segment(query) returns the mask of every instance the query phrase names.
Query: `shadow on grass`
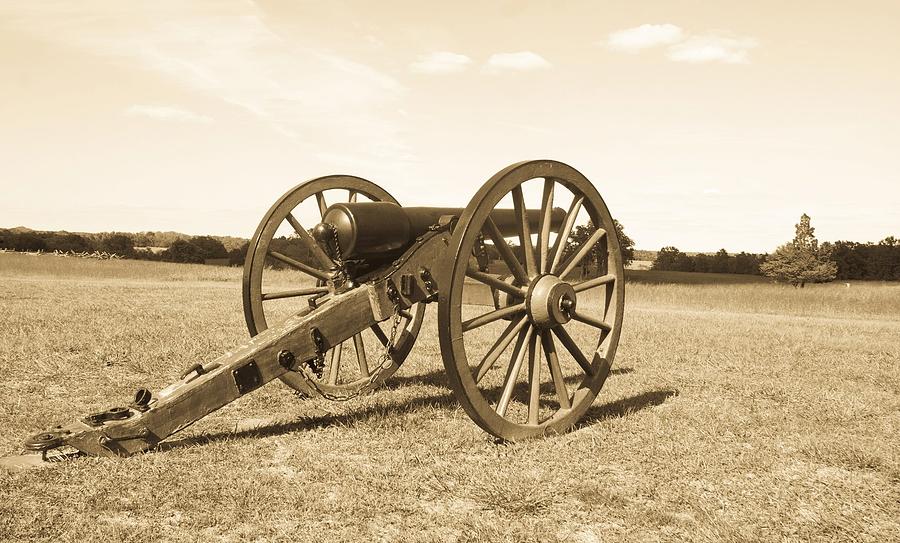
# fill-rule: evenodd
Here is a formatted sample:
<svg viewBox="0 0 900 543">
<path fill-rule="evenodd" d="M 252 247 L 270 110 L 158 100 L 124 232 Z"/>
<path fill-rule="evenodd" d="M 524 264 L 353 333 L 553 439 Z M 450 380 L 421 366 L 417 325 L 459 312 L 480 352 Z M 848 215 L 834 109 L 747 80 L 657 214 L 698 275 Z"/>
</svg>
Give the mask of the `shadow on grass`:
<svg viewBox="0 0 900 543">
<path fill-rule="evenodd" d="M 275 436 L 335 426 L 348 426 L 373 416 L 399 416 L 422 407 L 452 409 L 459 405 L 454 397 L 450 392 L 446 394 L 432 395 L 415 399 L 411 401 L 397 402 L 372 407 L 346 414 L 305 417 L 294 421 L 264 425 L 250 429 L 233 432 L 220 432 L 163 442 L 156 448 L 157 452 L 235 439 L 255 438 Z M 604 420 L 622 417 L 634 412 L 662 404 L 668 398 L 679 394 L 674 390 L 655 390 L 590 408 L 577 426 L 581 428 Z"/>
<path fill-rule="evenodd" d="M 406 385 L 423 385 L 449 388 L 449 384 L 445 370 L 443 368 L 423 374 L 406 376 L 394 375 L 387 381 L 386 386 L 388 390 L 393 390 Z M 610 375 L 624 375 L 636 372 L 633 367 L 622 367 L 620 368 L 614 368 L 610 370 Z M 572 383 L 577 381 L 581 377 L 577 376 L 567 376 L 565 379 L 567 383 Z M 545 388 L 542 384 L 542 392 Z"/>
<path fill-rule="evenodd" d="M 585 413 L 578 426 L 586 426 L 604 420 L 623 417 L 631 413 L 660 405 L 671 397 L 679 395 L 677 390 L 656 390 L 647 392 L 605 404 L 593 406 Z"/>
</svg>

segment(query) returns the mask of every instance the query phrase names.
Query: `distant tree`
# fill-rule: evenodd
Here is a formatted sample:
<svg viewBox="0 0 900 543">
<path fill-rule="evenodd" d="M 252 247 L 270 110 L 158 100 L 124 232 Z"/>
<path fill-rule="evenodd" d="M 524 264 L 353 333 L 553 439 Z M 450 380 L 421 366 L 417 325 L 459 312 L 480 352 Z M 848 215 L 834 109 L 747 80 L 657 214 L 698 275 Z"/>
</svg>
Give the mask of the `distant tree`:
<svg viewBox="0 0 900 543">
<path fill-rule="evenodd" d="M 154 246 L 152 242 L 152 232 L 139 232 L 132 235 L 133 242 L 135 247 L 143 247 Z"/>
<path fill-rule="evenodd" d="M 103 235 L 98 246 L 98 250 L 110 253 L 114 253 L 121 256 L 131 256 L 134 250 L 134 244 L 130 235 L 118 233 L 112 233 Z"/>
<path fill-rule="evenodd" d="M 563 251 L 563 261 L 572 256 L 596 232 L 597 228 L 591 220 L 585 225 L 576 226 L 570 234 Z M 624 266 L 630 264 L 634 258 L 634 241 L 625 234 L 622 224 L 614 219 L 615 230 L 622 255 Z M 605 239 L 601 238 L 595 245 L 581 263 L 583 274 L 590 264 L 595 263 L 602 269 L 606 265 L 604 252 L 606 245 Z"/>
<path fill-rule="evenodd" d="M 872 247 L 871 252 L 870 273 L 874 279 L 885 280 L 896 280 L 900 279 L 900 241 L 890 235 Z"/>
<path fill-rule="evenodd" d="M 16 237 L 14 233 L 6 229 L 0 229 L 0 248 L 5 249 L 14 249 L 14 238 Z"/>
<path fill-rule="evenodd" d="M 249 242 L 245 242 L 238 248 L 233 249 L 228 252 L 229 265 L 234 266 L 243 266 L 245 261 L 249 246 Z"/>
<path fill-rule="evenodd" d="M 210 236 L 198 236 L 190 239 L 188 242 L 198 248 L 204 260 L 207 259 L 215 259 L 228 258 L 228 254 L 222 242 Z"/>
<path fill-rule="evenodd" d="M 760 271 L 759 269 L 762 258 L 753 254 L 749 254 L 745 252 L 741 252 L 733 257 L 733 273 L 759 275 Z"/>
<path fill-rule="evenodd" d="M 197 245 L 193 244 L 188 241 L 179 239 L 172 242 L 166 250 L 161 253 L 161 260 L 169 262 L 198 263 L 203 263 L 205 258 L 202 250 Z"/>
<path fill-rule="evenodd" d="M 733 273 L 733 269 L 732 260 L 726 249 L 722 248 L 712 257 L 712 262 L 711 271 L 714 273 Z"/>
<path fill-rule="evenodd" d="M 839 241 L 832 243 L 823 243 L 822 247 L 830 250 L 832 259 L 837 265 L 837 279 L 846 280 L 900 280 L 900 242 L 894 236 L 889 236 L 876 244 L 871 242 L 865 243 L 846 241 Z"/>
<path fill-rule="evenodd" d="M 93 246 L 84 236 L 76 234 L 62 232 L 58 233 L 46 233 L 45 240 L 48 250 L 54 251 L 56 250 L 64 252 L 72 251 L 73 252 L 87 252 L 95 250 Z"/>
<path fill-rule="evenodd" d="M 628 266 L 634 259 L 635 251 L 634 247 L 635 243 L 630 237 L 625 234 L 623 225 L 617 220 L 613 219 L 623 259 L 623 265 Z"/>
<path fill-rule="evenodd" d="M 804 213 L 795 228 L 795 236 L 793 241 L 777 248 L 760 267 L 763 274 L 802 288 L 808 282 L 826 282 L 834 279 L 837 272 L 837 264 L 831 260 L 828 245 L 820 248 L 814 234 L 814 229 L 810 223 L 810 217 Z"/>
<path fill-rule="evenodd" d="M 692 256 L 684 254 L 679 255 L 676 261 L 677 271 L 690 271 L 707 273 L 714 272 L 716 265 L 715 258 L 710 255 L 700 253 Z"/>
<path fill-rule="evenodd" d="M 17 251 L 42 251 L 48 249 L 44 240 L 39 234 L 32 232 L 21 232 L 19 233 L 12 233 L 10 240 L 12 246 L 11 248 Z"/>
<path fill-rule="evenodd" d="M 691 258 L 673 246 L 662 247 L 658 252 L 656 259 L 653 264 L 651 269 L 662 271 L 694 271 L 694 264 Z"/>
</svg>

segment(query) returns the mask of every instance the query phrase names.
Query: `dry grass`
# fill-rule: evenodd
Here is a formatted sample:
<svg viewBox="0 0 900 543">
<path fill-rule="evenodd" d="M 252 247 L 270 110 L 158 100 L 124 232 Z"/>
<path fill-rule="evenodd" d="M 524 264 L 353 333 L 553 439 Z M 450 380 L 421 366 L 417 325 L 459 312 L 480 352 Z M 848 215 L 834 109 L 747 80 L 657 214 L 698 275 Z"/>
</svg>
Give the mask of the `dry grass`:
<svg viewBox="0 0 900 543">
<path fill-rule="evenodd" d="M 470 422 L 446 389 L 432 310 L 412 356 L 386 389 L 346 404 L 302 400 L 276 382 L 192 426 L 156 452 L 125 459 L 77 459 L 42 470 L 0 475 L 0 540 L 265 541 L 900 541 L 900 370 L 900 292 L 897 285 L 817 285 L 800 290 L 762 283 L 724 285 L 630 284 L 625 329 L 614 374 L 578 430 L 561 437 L 511 445 L 496 444 Z M 123 401 L 139 386 L 159 388 L 188 363 L 215 355 L 246 336 L 240 303 L 240 270 L 120 261 L 100 262 L 0 254 L 0 424 L 0 454 L 17 453 L 22 438 L 38 429 Z"/>
</svg>

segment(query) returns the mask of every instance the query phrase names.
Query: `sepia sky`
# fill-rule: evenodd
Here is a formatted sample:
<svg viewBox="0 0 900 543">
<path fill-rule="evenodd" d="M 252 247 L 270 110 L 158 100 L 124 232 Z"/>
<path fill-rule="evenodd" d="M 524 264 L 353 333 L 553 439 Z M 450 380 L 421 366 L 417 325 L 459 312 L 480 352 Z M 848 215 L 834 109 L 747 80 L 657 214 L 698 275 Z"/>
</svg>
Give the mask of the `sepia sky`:
<svg viewBox="0 0 900 543">
<path fill-rule="evenodd" d="M 810 213 L 819 240 L 875 241 L 900 232 L 900 9 L 897 1 L 617 2 L 313 2 L 279 1 L 154 2 L 0 0 L 0 227 L 102 231 L 171 230 L 250 237 L 264 211 L 283 192 L 303 179 L 331 173 L 352 173 L 378 182 L 404 204 L 464 206 L 486 178 L 511 162 L 532 158 L 556 158 L 577 167 L 595 183 L 611 210 L 642 249 L 673 245 L 685 250 L 769 251 L 791 238 L 800 213 Z"/>
</svg>

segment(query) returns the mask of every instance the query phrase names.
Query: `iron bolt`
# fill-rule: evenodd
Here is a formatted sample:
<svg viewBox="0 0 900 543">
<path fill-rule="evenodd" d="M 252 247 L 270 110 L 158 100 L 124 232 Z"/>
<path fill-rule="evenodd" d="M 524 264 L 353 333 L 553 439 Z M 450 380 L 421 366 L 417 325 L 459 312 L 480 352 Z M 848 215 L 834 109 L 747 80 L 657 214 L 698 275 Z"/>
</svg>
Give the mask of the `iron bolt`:
<svg viewBox="0 0 900 543">
<path fill-rule="evenodd" d="M 280 365 L 286 369 L 290 369 L 293 365 L 295 361 L 295 357 L 291 351 L 287 350 L 281 350 L 278 355 L 278 360 Z"/>
</svg>

